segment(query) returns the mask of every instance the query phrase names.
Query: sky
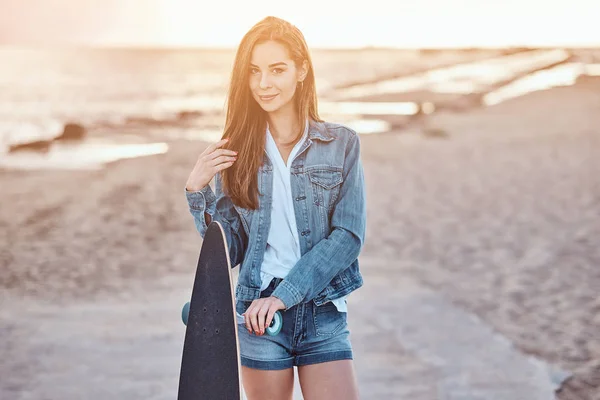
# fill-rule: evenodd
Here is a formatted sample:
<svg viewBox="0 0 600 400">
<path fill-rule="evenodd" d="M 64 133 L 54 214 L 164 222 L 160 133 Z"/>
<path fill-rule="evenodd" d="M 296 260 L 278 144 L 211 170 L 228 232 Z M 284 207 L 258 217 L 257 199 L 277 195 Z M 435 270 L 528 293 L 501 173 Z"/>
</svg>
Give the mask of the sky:
<svg viewBox="0 0 600 400">
<path fill-rule="evenodd" d="M 301 29 L 311 47 L 454 47 L 555 46 L 589 46 L 600 47 L 600 31 L 597 27 L 597 17 L 600 13 L 600 0 L 506 0 L 494 2 L 482 0 L 371 0 L 364 1 L 316 0 L 291 1 L 277 0 L 218 0 L 210 3 L 199 0 L 0 0 L 0 44 L 85 44 L 103 46 L 209 47 L 235 47 L 248 29 L 259 20 L 268 15 L 274 15 L 288 20 Z"/>
</svg>

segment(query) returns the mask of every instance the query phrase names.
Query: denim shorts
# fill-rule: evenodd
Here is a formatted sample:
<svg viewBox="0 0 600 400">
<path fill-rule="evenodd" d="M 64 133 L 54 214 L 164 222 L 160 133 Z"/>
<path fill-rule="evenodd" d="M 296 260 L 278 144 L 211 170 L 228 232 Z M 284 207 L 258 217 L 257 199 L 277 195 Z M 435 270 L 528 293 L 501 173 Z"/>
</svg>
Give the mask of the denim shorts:
<svg viewBox="0 0 600 400">
<path fill-rule="evenodd" d="M 241 364 L 246 367 L 263 370 L 280 370 L 289 368 L 338 360 L 353 359 L 352 347 L 349 338 L 349 332 L 347 324 L 347 316 L 345 312 L 339 312 L 334 304 L 330 302 L 317 306 L 312 301 L 296 305 L 285 311 L 281 311 L 283 319 L 283 327 L 277 335 L 271 336 L 266 333 L 260 336 L 248 332 L 244 324 L 238 326 L 241 357 Z M 260 297 L 269 297 L 281 280 L 276 277 L 262 293 Z M 250 306 L 251 302 L 244 302 L 244 311 Z"/>
</svg>

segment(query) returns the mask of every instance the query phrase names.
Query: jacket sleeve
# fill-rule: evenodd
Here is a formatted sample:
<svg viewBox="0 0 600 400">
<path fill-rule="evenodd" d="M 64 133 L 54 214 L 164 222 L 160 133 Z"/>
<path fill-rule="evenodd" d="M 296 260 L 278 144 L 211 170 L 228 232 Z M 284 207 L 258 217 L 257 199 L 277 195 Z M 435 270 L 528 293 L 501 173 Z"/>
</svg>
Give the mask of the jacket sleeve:
<svg viewBox="0 0 600 400">
<path fill-rule="evenodd" d="M 191 192 L 184 189 L 190 212 L 193 216 L 196 228 L 203 239 L 210 221 L 216 221 L 220 222 L 224 229 L 228 245 L 231 266 L 234 267 L 242 262 L 246 251 L 248 238 L 240 220 L 240 216 L 235 209 L 230 198 L 222 192 L 220 172 L 215 175 L 215 193 L 209 185 L 207 185 L 199 191 Z M 209 215 L 209 221 L 207 222 L 205 213 Z"/>
<path fill-rule="evenodd" d="M 363 169 L 360 157 L 360 137 L 355 133 L 348 142 L 343 169 L 343 180 L 339 196 L 331 217 L 331 233 L 302 256 L 275 290 L 272 295 L 282 300 L 287 309 L 301 302 L 313 299 L 323 290 L 336 275 L 348 267 L 357 259 L 365 240 L 366 220 L 366 200 Z"/>
</svg>

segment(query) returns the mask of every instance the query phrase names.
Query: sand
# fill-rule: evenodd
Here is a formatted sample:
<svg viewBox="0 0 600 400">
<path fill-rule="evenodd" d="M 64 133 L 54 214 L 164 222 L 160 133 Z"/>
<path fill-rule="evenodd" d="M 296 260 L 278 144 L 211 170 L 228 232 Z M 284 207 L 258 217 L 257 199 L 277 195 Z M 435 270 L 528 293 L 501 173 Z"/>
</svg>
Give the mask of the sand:
<svg viewBox="0 0 600 400">
<path fill-rule="evenodd" d="M 362 152 L 368 189 L 368 234 L 363 256 L 388 259 L 387 267 L 369 271 L 369 276 L 386 276 L 393 291 L 395 282 L 411 279 L 444 295 L 464 309 L 476 314 L 524 351 L 576 373 L 558 396 L 562 399 L 597 399 L 600 392 L 600 203 L 600 82 L 589 78 L 573 86 L 533 93 L 495 106 L 456 113 L 440 113 L 405 130 L 362 137 Z M 32 354 L 9 351 L 18 339 L 20 318 L 27 318 L 27 309 L 14 310 L 36 302 L 68 308 L 77 303 L 134 297 L 150 290 L 169 294 L 170 282 L 177 281 L 179 297 L 193 273 L 200 242 L 183 195 L 183 186 L 197 156 L 206 147 L 206 142 L 170 141 L 167 154 L 115 162 L 100 171 L 0 171 L 0 285 L 4 295 L 0 302 L 5 324 L 0 355 L 12 362 L 0 364 L 0 376 L 19 375 L 11 366 L 35 362 Z"/>
</svg>

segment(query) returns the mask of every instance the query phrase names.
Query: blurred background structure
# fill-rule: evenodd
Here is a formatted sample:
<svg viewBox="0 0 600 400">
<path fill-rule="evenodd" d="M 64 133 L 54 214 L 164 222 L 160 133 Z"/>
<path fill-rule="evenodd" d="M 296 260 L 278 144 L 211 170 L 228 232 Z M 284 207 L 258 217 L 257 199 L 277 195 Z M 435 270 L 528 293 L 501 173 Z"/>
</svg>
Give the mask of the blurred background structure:
<svg viewBox="0 0 600 400">
<path fill-rule="evenodd" d="M 189 0 L 0 0 L 0 399 L 170 399 L 175 397 L 184 331 L 179 318 L 180 306 L 188 299 L 201 240 L 188 211 L 182 189 L 199 153 L 222 134 L 227 85 L 237 42 L 254 23 L 269 14 L 285 18 L 303 30 L 314 60 L 321 117 L 348 125 L 360 134 L 368 191 L 368 234 L 361 260 L 366 285 L 349 298 L 349 315 L 361 393 L 364 399 L 523 399 L 600 400 L 600 103 L 600 2 L 583 0 L 478 2 L 474 0 L 399 2 L 372 0 L 360 7 L 338 1 L 305 1 L 301 3 L 222 1 L 209 5 Z"/>
</svg>

